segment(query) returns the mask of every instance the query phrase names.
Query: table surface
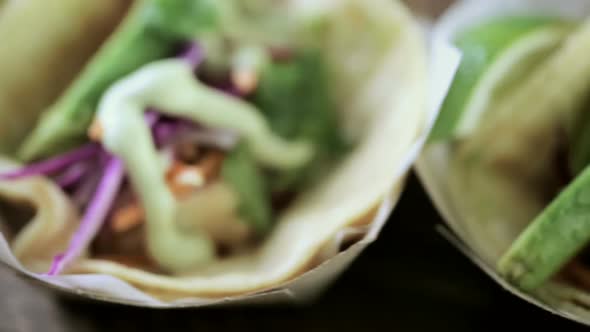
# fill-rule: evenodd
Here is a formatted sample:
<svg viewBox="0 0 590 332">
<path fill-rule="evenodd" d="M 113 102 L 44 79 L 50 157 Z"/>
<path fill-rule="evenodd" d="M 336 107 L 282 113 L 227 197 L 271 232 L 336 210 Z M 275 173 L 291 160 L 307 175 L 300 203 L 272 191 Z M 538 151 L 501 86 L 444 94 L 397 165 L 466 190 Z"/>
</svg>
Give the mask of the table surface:
<svg viewBox="0 0 590 332">
<path fill-rule="evenodd" d="M 366 250 L 345 274 L 330 287 L 316 303 L 302 307 L 239 308 L 162 311 L 74 301 L 51 297 L 18 278 L 10 271 L 0 268 L 0 331 L 34 332 L 75 331 L 157 331 L 180 330 L 197 331 L 220 330 L 324 331 L 328 330 L 349 331 L 366 330 L 383 331 L 496 331 L 515 324 L 526 326 L 543 326 L 548 329 L 556 328 L 569 331 L 583 330 L 581 326 L 549 314 L 510 295 L 493 282 L 437 233 L 435 226 L 443 222 L 416 179 L 412 177 L 402 198 L 379 239 Z M 450 0 L 409 0 L 420 13 L 439 13 Z"/>
</svg>

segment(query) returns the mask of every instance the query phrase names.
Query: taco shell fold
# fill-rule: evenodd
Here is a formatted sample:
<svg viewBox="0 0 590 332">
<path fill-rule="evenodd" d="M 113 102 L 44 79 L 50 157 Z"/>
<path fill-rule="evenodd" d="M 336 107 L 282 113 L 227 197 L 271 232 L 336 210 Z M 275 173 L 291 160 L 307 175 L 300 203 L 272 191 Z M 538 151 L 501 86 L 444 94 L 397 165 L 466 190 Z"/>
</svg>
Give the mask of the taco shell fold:
<svg viewBox="0 0 590 332">
<path fill-rule="evenodd" d="M 355 148 L 328 177 L 305 192 L 283 213 L 269 236 L 259 248 L 253 252 L 214 263 L 206 268 L 180 276 L 166 276 L 108 261 L 84 258 L 78 261 L 65 276 L 50 277 L 34 274 L 36 264 L 59 251 L 68 241 L 68 232 L 55 242 L 56 247 L 40 248 L 43 236 L 41 232 L 21 232 L 0 248 L 12 247 L 12 252 L 0 251 L 3 261 L 31 277 L 59 289 L 97 299 L 142 306 L 167 307 L 236 303 L 257 303 L 300 300 L 312 297 L 341 273 L 367 245 L 374 241 L 403 190 L 405 175 L 419 152 L 433 121 L 437 100 L 430 100 L 426 38 L 411 14 L 400 2 L 387 0 L 338 0 L 304 1 L 292 1 L 296 10 L 320 10 L 326 15 L 321 28 L 321 50 L 329 66 L 331 91 L 336 97 L 339 113 L 348 135 L 358 141 Z M 28 228 L 47 229 L 58 223 L 64 223 L 62 216 L 48 213 L 53 206 L 45 208 L 42 201 L 37 204 L 35 191 L 23 185 L 24 198 L 37 207 L 37 214 Z M 448 84 L 450 73 L 442 72 L 437 84 L 441 86 Z M 67 205 L 57 193 L 54 199 L 64 206 L 61 213 L 69 214 Z M 56 189 L 41 179 L 34 179 L 48 191 Z M 14 194 L 0 186 L 0 196 L 8 198 Z M 37 79 L 47 85 L 53 83 L 43 75 Z M 0 112 L 10 112 L 6 107 L 0 106 Z M 80 18 L 79 24 L 93 24 Z M 56 43 L 55 48 L 60 50 L 64 45 Z"/>
</svg>

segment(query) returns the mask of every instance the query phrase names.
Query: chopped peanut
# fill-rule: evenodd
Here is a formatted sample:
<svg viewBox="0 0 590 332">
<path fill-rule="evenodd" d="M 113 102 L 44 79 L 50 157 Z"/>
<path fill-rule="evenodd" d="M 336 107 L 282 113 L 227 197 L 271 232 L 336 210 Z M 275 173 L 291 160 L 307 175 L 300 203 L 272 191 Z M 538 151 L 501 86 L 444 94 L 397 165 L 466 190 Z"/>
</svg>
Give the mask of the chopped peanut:
<svg viewBox="0 0 590 332">
<path fill-rule="evenodd" d="M 219 152 L 210 152 L 196 165 L 191 165 L 175 160 L 166 175 L 166 178 L 168 185 L 177 197 L 185 197 L 193 193 L 199 188 L 205 185 L 208 181 L 217 176 L 223 161 L 224 155 Z"/>
<path fill-rule="evenodd" d="M 92 140 L 96 141 L 100 141 L 102 138 L 104 131 L 104 130 L 101 123 L 97 120 L 95 120 L 91 125 L 88 130 L 88 135 Z"/>
<path fill-rule="evenodd" d="M 180 198 L 184 198 L 195 193 L 196 190 L 204 186 L 206 182 L 217 176 L 224 158 L 223 152 L 210 152 L 196 165 L 185 164 L 175 159 L 172 164 L 166 175 L 167 182 L 173 193 Z M 113 230 L 118 233 L 125 232 L 139 225 L 143 222 L 145 216 L 143 210 L 139 204 L 134 202 L 115 211 L 112 218 L 111 226 Z"/>
<path fill-rule="evenodd" d="M 142 208 L 136 203 L 134 203 L 123 207 L 117 210 L 112 217 L 111 226 L 114 231 L 118 233 L 125 232 L 139 225 L 143 222 L 144 216 L 144 212 Z"/>
<path fill-rule="evenodd" d="M 258 85 L 258 75 L 255 71 L 251 70 L 247 70 L 245 69 L 241 70 L 237 69 L 231 74 L 231 78 L 232 82 L 235 86 L 239 92 L 245 95 L 252 93 L 256 89 Z"/>
<path fill-rule="evenodd" d="M 182 170 L 176 175 L 175 180 L 178 185 L 193 187 L 197 188 L 202 186 L 206 183 L 203 175 L 198 168 L 192 167 L 190 168 L 186 168 Z"/>
<path fill-rule="evenodd" d="M 165 176 L 169 187 L 177 197 L 183 197 L 193 192 L 204 184 L 204 177 L 197 166 L 193 165 L 188 165 L 175 160 Z"/>
</svg>

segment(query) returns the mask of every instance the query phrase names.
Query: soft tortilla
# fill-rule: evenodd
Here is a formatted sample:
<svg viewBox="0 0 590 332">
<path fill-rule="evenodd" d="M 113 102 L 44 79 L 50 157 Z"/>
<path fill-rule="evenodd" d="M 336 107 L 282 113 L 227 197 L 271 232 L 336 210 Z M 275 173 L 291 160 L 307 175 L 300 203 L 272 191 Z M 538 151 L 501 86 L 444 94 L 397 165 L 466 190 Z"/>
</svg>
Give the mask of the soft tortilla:
<svg viewBox="0 0 590 332">
<path fill-rule="evenodd" d="M 52 103 L 67 86 L 101 44 L 112 31 L 125 12 L 131 0 L 112 0 L 90 1 L 68 0 L 22 0 L 3 3 L 0 12 L 0 35 L 4 51 L 0 53 L 0 114 L 2 118 L 0 124 L 0 153 L 13 153 L 24 138 L 32 129 L 42 110 Z"/>
<path fill-rule="evenodd" d="M 171 301 L 185 298 L 222 297 L 247 294 L 271 289 L 291 280 L 321 263 L 316 258 L 335 237 L 364 218 L 373 221 L 374 213 L 384 200 L 389 200 L 391 195 L 398 197 L 401 183 L 408 163 L 407 159 L 414 151 L 416 144 L 428 128 L 426 85 L 426 51 L 422 32 L 406 8 L 396 2 L 388 0 L 336 0 L 306 1 L 293 1 L 300 10 L 321 8 L 329 13 L 331 18 L 320 43 L 332 67 L 333 91 L 338 97 L 341 114 L 349 135 L 359 139 L 358 147 L 329 177 L 308 191 L 282 216 L 273 232 L 261 248 L 254 253 L 219 262 L 191 276 L 169 277 L 130 268 L 113 262 L 87 259 L 79 262 L 73 272 L 114 276 L 131 284 L 147 294 Z M 126 294 L 109 294 L 112 300 L 125 302 Z M 394 206 L 386 205 L 388 213 Z"/>
</svg>

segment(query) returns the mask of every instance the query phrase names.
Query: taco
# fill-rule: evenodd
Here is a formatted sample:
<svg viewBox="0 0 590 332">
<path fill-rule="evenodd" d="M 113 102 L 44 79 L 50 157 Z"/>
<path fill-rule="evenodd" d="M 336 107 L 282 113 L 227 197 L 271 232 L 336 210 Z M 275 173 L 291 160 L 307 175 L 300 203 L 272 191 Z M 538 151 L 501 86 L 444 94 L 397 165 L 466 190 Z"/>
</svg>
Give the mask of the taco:
<svg viewBox="0 0 590 332">
<path fill-rule="evenodd" d="M 31 109 L 31 116 L 12 137 L 13 141 L 3 152 L 0 176 L 4 232 L 17 259 L 28 270 L 49 279 L 76 274 L 106 275 L 118 278 L 151 295 L 172 300 L 189 297 L 224 297 L 270 289 L 291 280 L 326 260 L 322 250 L 346 227 L 370 224 L 380 203 L 397 188 L 411 150 L 427 128 L 425 93 L 425 52 L 421 32 L 404 6 L 388 0 L 306 1 L 240 0 L 138 0 L 110 12 L 103 8 L 111 6 L 110 1 L 84 1 L 91 13 L 99 12 L 116 22 L 105 42 L 93 41 L 97 48 L 63 90 L 52 83 L 62 69 L 49 66 L 37 85 L 53 91 Z M 67 24 L 96 25 L 71 11 Z M 19 107 L 4 107 L 0 110 L 6 118 L 20 118 Z M 33 101 L 38 91 L 23 91 L 21 97 Z M 30 1 L 26 5 L 42 11 L 43 1 Z M 74 1 L 62 0 L 51 4 L 58 8 Z M 70 67 L 65 57 L 58 67 Z"/>
<path fill-rule="evenodd" d="M 583 1 L 550 2 L 500 1 L 483 5 L 479 2 L 459 2 L 442 20 L 438 31 L 462 52 L 461 64 L 430 138 L 428 150 L 419 167 L 424 178 L 453 228 L 475 253 L 479 262 L 520 294 L 534 295 L 555 310 L 587 320 L 588 286 L 588 245 L 590 241 L 590 213 L 586 194 L 589 183 L 590 147 L 589 99 L 590 93 L 590 62 L 586 54 L 590 48 L 590 7 Z M 435 172 L 429 162 L 445 171 Z"/>
</svg>

